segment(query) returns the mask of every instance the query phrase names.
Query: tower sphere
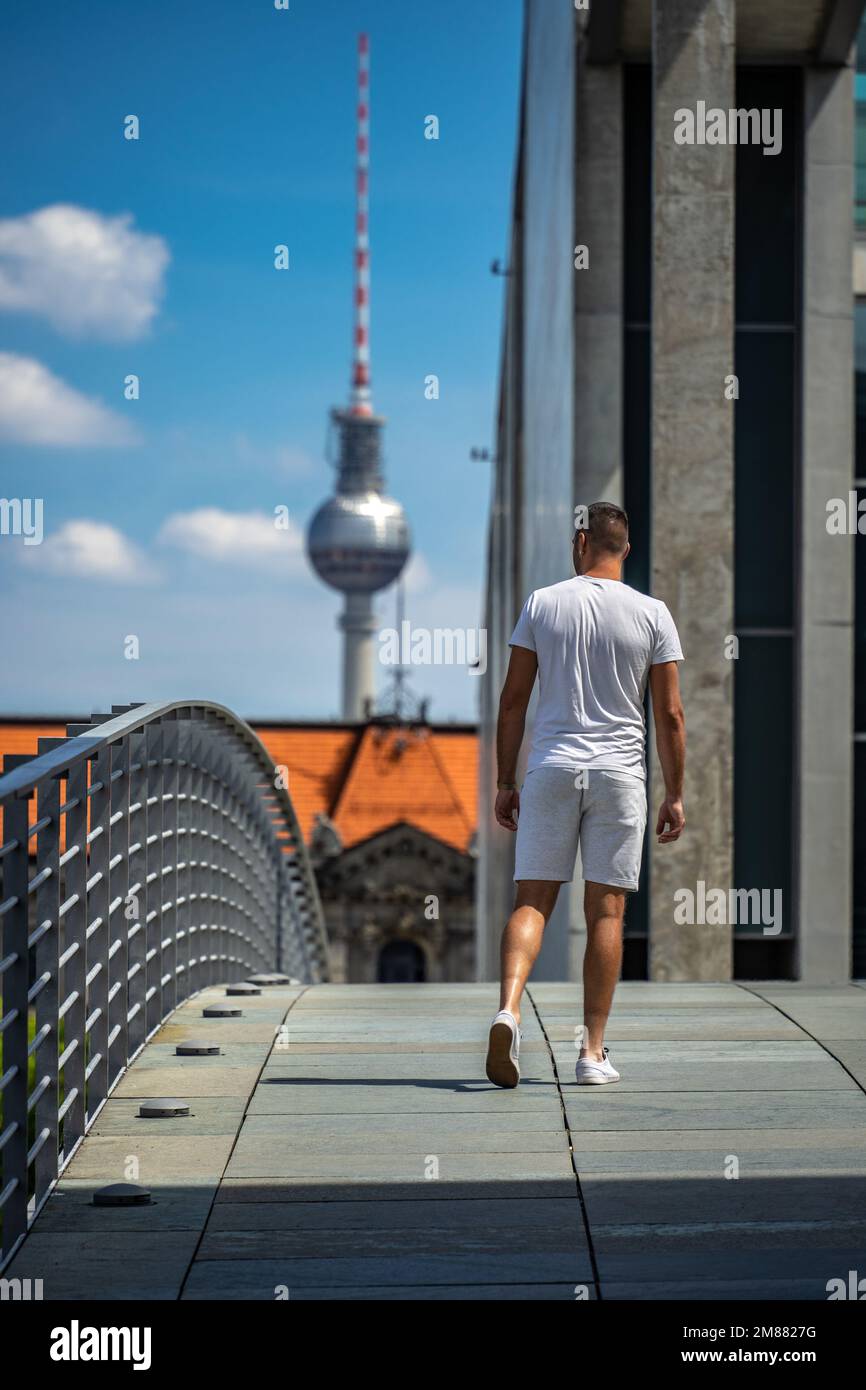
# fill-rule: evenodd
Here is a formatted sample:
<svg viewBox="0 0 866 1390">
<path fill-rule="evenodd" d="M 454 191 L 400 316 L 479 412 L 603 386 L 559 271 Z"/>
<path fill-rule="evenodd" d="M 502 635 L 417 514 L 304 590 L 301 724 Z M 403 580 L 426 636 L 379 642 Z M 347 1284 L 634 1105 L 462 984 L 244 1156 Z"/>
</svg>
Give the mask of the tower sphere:
<svg viewBox="0 0 866 1390">
<path fill-rule="evenodd" d="M 398 501 L 371 491 L 366 493 L 338 494 L 327 500 L 318 510 L 310 523 L 307 538 L 307 554 L 316 572 L 325 583 L 344 593 L 373 593 L 386 587 L 399 578 L 411 551 L 410 529 L 402 506 Z"/>
</svg>

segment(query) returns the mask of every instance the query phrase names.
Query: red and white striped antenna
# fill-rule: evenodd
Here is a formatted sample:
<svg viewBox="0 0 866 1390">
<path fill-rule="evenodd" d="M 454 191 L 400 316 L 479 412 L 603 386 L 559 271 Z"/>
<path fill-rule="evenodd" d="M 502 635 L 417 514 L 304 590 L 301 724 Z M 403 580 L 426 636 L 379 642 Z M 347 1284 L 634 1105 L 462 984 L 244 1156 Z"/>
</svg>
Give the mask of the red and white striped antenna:
<svg viewBox="0 0 866 1390">
<path fill-rule="evenodd" d="M 369 235 L 370 72 L 369 63 L 369 37 L 361 33 L 358 46 L 357 167 L 357 196 L 355 270 L 355 318 L 351 408 L 352 415 L 372 416 L 370 370 L 370 258 Z"/>
</svg>

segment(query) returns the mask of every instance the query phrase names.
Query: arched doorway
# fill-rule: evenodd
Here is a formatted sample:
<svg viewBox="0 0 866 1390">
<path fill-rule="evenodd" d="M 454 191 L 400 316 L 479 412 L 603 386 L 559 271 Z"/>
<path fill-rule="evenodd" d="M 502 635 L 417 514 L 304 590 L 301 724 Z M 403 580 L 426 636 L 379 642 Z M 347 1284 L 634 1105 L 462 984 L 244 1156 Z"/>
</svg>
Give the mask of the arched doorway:
<svg viewBox="0 0 866 1390">
<path fill-rule="evenodd" d="M 424 953 L 415 942 L 405 939 L 397 939 L 387 942 L 381 949 L 378 960 L 377 981 L 381 983 L 420 983 L 426 980 L 426 965 Z"/>
</svg>

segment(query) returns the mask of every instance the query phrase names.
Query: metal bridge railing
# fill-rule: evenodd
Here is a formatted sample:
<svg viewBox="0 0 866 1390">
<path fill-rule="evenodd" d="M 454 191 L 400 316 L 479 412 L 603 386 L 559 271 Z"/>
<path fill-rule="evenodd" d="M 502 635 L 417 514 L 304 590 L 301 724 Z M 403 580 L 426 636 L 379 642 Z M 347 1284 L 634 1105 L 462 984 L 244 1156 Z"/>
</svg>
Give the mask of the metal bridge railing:
<svg viewBox="0 0 866 1390">
<path fill-rule="evenodd" d="M 249 726 L 219 704 L 173 702 L 120 707 L 69 729 L 66 739 L 40 739 L 36 758 L 6 757 L 0 784 L 0 874 L 0 1270 L 8 1262 L 91 1123 L 134 1055 L 181 1001 L 208 985 L 274 969 L 310 983 L 327 978 L 327 944 L 317 889 L 293 807 L 264 746 Z"/>
</svg>

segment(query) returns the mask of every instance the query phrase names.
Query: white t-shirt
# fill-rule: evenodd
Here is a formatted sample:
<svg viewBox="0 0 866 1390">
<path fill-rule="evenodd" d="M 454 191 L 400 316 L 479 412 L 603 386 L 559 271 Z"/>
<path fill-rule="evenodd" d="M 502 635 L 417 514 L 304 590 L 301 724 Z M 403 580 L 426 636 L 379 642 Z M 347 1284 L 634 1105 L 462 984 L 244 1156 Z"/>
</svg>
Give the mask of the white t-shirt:
<svg viewBox="0 0 866 1390">
<path fill-rule="evenodd" d="M 676 627 L 665 604 L 616 580 L 579 576 L 529 594 L 509 643 L 537 652 L 539 679 L 539 695 L 527 771 L 543 766 L 623 771 L 640 778 L 646 778 L 644 696 L 650 665 L 684 659 Z"/>
</svg>

